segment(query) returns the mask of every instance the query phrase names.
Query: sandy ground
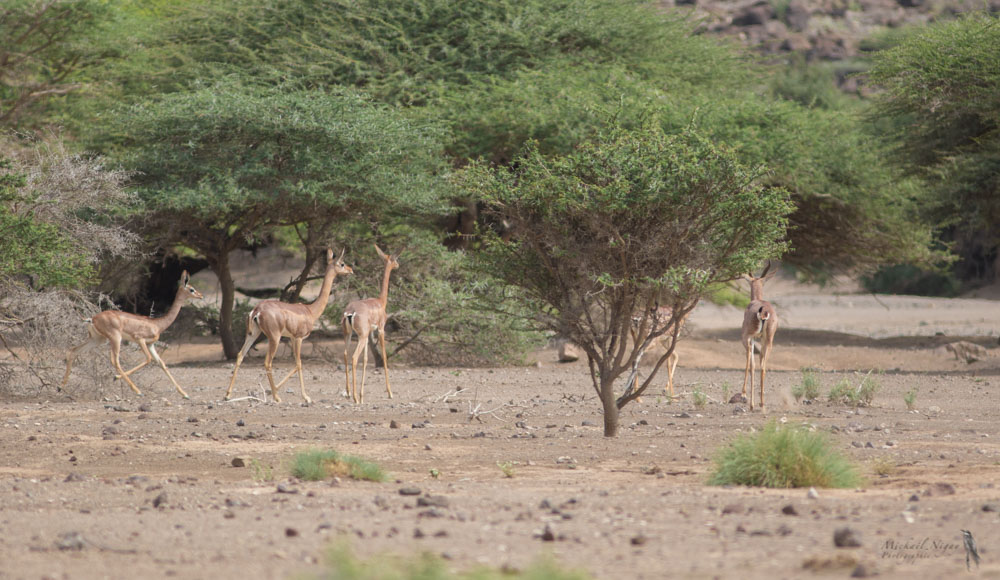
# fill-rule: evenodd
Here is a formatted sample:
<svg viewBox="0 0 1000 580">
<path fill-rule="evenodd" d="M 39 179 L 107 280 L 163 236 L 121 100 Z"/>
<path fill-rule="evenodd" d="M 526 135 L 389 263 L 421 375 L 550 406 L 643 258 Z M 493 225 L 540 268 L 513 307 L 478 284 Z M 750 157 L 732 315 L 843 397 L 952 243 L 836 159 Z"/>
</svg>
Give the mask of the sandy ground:
<svg viewBox="0 0 1000 580">
<path fill-rule="evenodd" d="M 395 398 L 387 399 L 381 370 L 369 375 L 365 403 L 356 407 L 343 398 L 344 373 L 329 356 L 306 359 L 306 387 L 315 404 L 303 407 L 297 384 L 283 390 L 281 404 L 255 402 L 266 383 L 259 354 L 240 371 L 235 402 L 221 402 L 232 369 L 214 344 L 173 344 L 164 357 L 192 400 L 181 400 L 159 368 L 135 375 L 146 396 L 136 397 L 117 383 L 103 401 L 25 400 L 0 402 L 0 578 L 287 578 L 319 571 L 329 547 L 343 543 L 360 556 L 440 554 L 452 568 L 465 570 L 479 565 L 522 569 L 543 556 L 601 578 L 829 578 L 878 573 L 882 577 L 933 578 L 967 573 L 960 529 L 974 532 L 982 560 L 977 576 L 1000 577 L 1000 405 L 1000 359 L 993 356 L 1000 324 L 997 302 L 980 298 L 947 300 L 832 293 L 781 282 L 768 289 L 782 319 L 770 368 L 767 416 L 724 401 L 743 384 L 743 355 L 738 340 L 739 309 L 702 305 L 692 316 L 690 333 L 679 346 L 678 402 L 654 392 L 624 409 L 618 438 L 602 437 L 600 408 L 583 362 L 558 364 L 553 350 L 537 352 L 538 367 L 477 369 L 394 366 L 389 370 Z M 859 489 L 779 490 L 706 486 L 716 452 L 736 436 L 754 431 L 771 419 L 813 426 L 859 466 L 867 481 Z M 379 462 L 391 476 L 385 484 L 342 479 L 311 484 L 289 478 L 289 461 L 296 451 L 312 447 L 331 448 Z M 825 400 L 830 387 L 844 378 L 856 383 L 873 368 L 881 385 L 872 408 L 855 409 Z M 822 397 L 811 404 L 795 403 L 789 391 L 802 381 L 801 367 L 818 368 Z M 960 339 L 991 351 L 973 363 L 957 360 L 944 346 Z M 834 531 L 847 526 L 857 534 L 861 547 L 835 548 Z M 335 353 L 338 346 L 316 343 L 304 352 Z M 288 349 L 281 348 L 277 373 L 288 370 Z M 903 395 L 916 390 L 916 409 L 907 410 Z M 707 395 L 707 405 L 695 407 L 694 391 Z"/>
</svg>

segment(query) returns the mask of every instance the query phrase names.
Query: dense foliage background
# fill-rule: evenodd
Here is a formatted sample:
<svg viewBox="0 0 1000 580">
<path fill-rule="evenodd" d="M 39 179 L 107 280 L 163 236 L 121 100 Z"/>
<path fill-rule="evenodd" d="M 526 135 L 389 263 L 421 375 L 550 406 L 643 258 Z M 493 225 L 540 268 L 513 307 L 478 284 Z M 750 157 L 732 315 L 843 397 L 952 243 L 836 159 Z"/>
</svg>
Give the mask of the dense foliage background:
<svg viewBox="0 0 1000 580">
<path fill-rule="evenodd" d="M 361 252 L 374 240 L 389 251 L 408 245 L 393 293 L 393 342 L 427 360 L 507 361 L 534 340 L 542 318 L 518 316 L 535 297 L 471 266 L 470 257 L 491 255 L 481 232 L 516 241 L 519 233 L 496 209 L 500 198 L 454 175 L 469 166 L 523 177 L 524 165 L 544 167 L 549 160 L 569 159 L 606 138 L 610 127 L 642 136 L 652 148 L 665 137 L 693 133 L 728 152 L 739 167 L 752 167 L 754 189 L 784 192 L 790 212 L 755 217 L 783 230 L 755 259 L 778 258 L 806 279 L 821 281 L 833 274 L 868 275 L 874 286 L 899 291 L 916 279 L 937 278 L 927 291 L 956 291 L 967 285 L 992 281 L 1000 236 L 998 224 L 1000 31 L 995 15 L 976 13 L 871 37 L 868 59 L 853 64 L 868 88 L 849 96 L 838 90 L 824 62 L 792 58 L 763 65 L 753 52 L 705 32 L 687 10 L 633 0 L 333 0 L 169 1 L 11 0 L 0 9 L 0 185 L 0 286 L 31 292 L 56 289 L 104 290 L 144 312 L 151 304 L 134 295 L 154 263 L 176 258 L 203 260 L 220 278 L 224 299 L 214 323 L 228 356 L 235 356 L 234 313 L 240 306 L 227 260 L 234 250 L 276 244 L 302 255 L 302 274 L 283 296 L 294 301 L 327 244 L 349 248 L 349 258 L 362 265 L 374 258 Z M 625 201 L 613 215 L 624 235 L 676 222 L 675 208 L 644 208 Z M 116 196 L 79 197 L 81 189 L 38 177 L 77 164 L 92 184 L 115 183 Z M 381 270 L 360 267 L 351 293 L 376 295 Z M 670 167 L 661 167 L 663 184 L 682 189 Z M 652 278 L 683 264 L 661 263 Z M 722 268 L 715 278 L 737 275 L 736 269 Z M 705 291 L 689 287 L 689 300 Z"/>
</svg>

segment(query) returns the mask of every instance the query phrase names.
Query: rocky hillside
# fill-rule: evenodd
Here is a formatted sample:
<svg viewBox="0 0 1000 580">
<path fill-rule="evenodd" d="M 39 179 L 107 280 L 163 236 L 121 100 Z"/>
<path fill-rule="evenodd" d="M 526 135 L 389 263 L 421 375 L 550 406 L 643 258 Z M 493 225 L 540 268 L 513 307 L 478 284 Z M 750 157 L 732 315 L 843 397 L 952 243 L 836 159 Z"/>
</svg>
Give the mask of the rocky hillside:
<svg viewBox="0 0 1000 580">
<path fill-rule="evenodd" d="M 849 61 L 859 54 L 863 40 L 882 30 L 926 23 L 939 19 L 953 18 L 957 14 L 973 10 L 1000 11 L 1000 0 L 690 0 L 663 0 L 664 5 L 681 7 L 685 5 L 693 7 L 695 14 L 703 19 L 707 31 L 736 37 L 765 54 L 775 55 L 800 53 L 810 61 Z"/>
</svg>

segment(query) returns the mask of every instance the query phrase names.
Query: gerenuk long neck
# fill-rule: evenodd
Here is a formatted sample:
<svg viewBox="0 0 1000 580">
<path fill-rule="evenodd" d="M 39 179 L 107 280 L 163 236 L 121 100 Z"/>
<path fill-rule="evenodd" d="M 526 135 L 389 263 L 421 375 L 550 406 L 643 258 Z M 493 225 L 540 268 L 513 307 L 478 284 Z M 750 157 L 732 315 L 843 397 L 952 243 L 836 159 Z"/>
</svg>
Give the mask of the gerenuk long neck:
<svg viewBox="0 0 1000 580">
<path fill-rule="evenodd" d="M 161 332 L 167 329 L 174 321 L 178 315 L 181 308 L 189 296 L 189 292 L 185 284 L 181 284 L 178 289 L 173 302 L 170 308 L 164 316 L 152 319 L 153 323 L 158 327 Z"/>
<path fill-rule="evenodd" d="M 387 305 L 387 300 L 390 276 L 393 266 L 392 260 L 388 260 L 386 264 L 384 276 L 380 295 L 378 299 L 384 309 Z"/>
<path fill-rule="evenodd" d="M 318 319 L 325 309 L 328 302 L 334 280 L 337 276 L 335 269 L 336 263 L 329 263 L 319 295 L 312 303 L 307 306 L 314 320 Z"/>
<path fill-rule="evenodd" d="M 763 287 L 764 279 L 753 279 L 750 284 L 750 301 L 763 301 Z"/>
</svg>

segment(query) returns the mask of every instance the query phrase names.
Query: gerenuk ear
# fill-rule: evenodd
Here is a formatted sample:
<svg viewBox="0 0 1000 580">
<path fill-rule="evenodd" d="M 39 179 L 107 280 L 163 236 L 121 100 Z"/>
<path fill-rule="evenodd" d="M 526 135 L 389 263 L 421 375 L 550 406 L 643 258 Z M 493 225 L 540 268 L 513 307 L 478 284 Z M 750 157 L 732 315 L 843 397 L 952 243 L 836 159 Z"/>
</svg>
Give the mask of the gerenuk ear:
<svg viewBox="0 0 1000 580">
<path fill-rule="evenodd" d="M 190 278 L 188 271 L 184 270 L 182 274 L 181 280 L 181 284 L 185 286 L 188 285 Z"/>
<path fill-rule="evenodd" d="M 778 269 L 771 270 L 769 274 L 768 273 L 772 265 L 769 259 L 768 265 L 764 272 L 762 273 L 761 278 L 768 280 L 774 277 L 778 273 Z"/>
<path fill-rule="evenodd" d="M 376 245 L 378 244 L 373 244 L 379 256 L 384 260 L 388 261 L 389 257 Z"/>
</svg>

